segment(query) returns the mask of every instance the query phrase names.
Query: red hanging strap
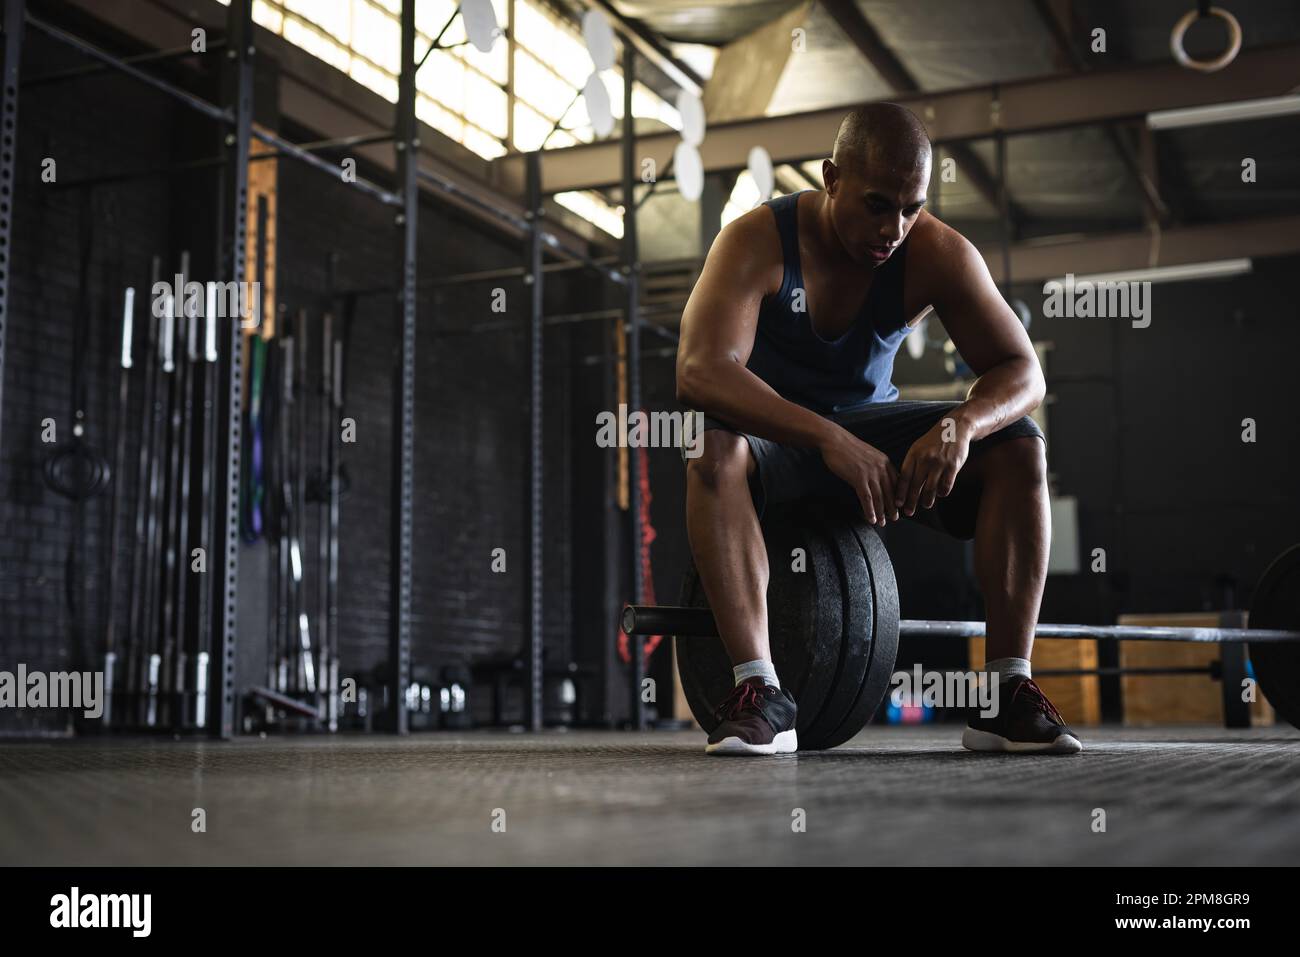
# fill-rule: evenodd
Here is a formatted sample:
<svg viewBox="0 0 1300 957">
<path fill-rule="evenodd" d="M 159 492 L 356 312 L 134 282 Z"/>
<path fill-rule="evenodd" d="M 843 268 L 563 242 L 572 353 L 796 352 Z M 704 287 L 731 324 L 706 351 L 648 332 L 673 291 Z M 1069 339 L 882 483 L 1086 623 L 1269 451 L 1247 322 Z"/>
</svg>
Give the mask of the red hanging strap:
<svg viewBox="0 0 1300 957">
<path fill-rule="evenodd" d="M 657 536 L 651 521 L 650 505 L 652 498 L 649 479 L 648 456 L 644 452 L 637 457 L 639 463 L 637 479 L 640 493 L 638 515 L 641 531 L 641 544 L 639 560 L 641 564 L 643 594 L 641 600 L 644 604 L 656 605 L 651 558 L 651 546 Z M 628 636 L 619 625 L 617 644 L 619 659 L 628 665 L 631 661 Z M 648 664 L 650 657 L 662 641 L 664 635 L 653 635 L 646 637 L 642 647 L 643 661 Z"/>
</svg>

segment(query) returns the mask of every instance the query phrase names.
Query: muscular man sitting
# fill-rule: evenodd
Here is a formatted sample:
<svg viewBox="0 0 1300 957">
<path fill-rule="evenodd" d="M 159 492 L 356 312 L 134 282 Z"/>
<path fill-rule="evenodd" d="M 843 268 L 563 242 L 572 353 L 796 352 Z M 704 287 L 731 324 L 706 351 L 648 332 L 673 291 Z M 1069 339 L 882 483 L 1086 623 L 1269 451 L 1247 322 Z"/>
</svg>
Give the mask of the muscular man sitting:
<svg viewBox="0 0 1300 957">
<path fill-rule="evenodd" d="M 684 313 L 676 373 L 678 399 L 705 415 L 702 455 L 687 461 L 688 541 L 734 669 L 736 687 L 720 707 L 706 750 L 712 753 L 771 754 L 796 750 L 796 702 L 781 686 L 770 657 L 765 594 L 769 572 L 758 517 L 770 505 L 808 497 L 855 498 L 868 522 L 881 526 L 905 516 L 974 543 L 975 571 L 987 611 L 987 679 L 1000 682 L 996 717 L 972 716 L 962 738 L 965 748 L 982 751 L 1078 752 L 1081 744 L 1031 677 L 1030 652 L 1046 574 L 1050 530 L 1043 436 L 1028 415 L 1044 398 L 1045 383 L 1028 335 L 996 288 L 980 255 L 965 238 L 924 210 L 932 150 L 922 122 L 900 105 L 871 103 L 846 115 L 823 171 L 825 187 L 770 200 L 727 225 L 714 243 Z M 894 357 L 906 334 L 931 306 L 977 378 L 963 403 L 900 401 L 891 380 Z"/>
</svg>

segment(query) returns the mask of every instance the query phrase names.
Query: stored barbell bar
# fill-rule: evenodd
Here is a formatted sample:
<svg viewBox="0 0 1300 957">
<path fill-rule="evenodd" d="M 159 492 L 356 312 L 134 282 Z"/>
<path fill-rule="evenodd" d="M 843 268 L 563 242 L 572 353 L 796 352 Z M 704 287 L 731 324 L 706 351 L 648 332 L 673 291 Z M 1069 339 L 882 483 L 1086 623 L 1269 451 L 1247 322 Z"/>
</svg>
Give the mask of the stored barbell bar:
<svg viewBox="0 0 1300 957">
<path fill-rule="evenodd" d="M 1074 638 L 1173 641 L 1210 643 L 1248 642 L 1252 644 L 1264 642 L 1300 642 L 1300 631 L 1277 629 L 1256 629 L 1209 627 L 1114 625 L 1104 626 L 1074 624 L 1039 624 L 1034 631 L 1037 638 Z M 672 635 L 678 637 L 719 637 L 713 614 L 706 609 L 665 606 L 627 605 L 622 614 L 623 631 L 629 635 Z M 984 637 L 987 632 L 987 624 L 976 621 L 937 621 L 904 619 L 899 622 L 899 636 L 936 637 Z"/>
</svg>

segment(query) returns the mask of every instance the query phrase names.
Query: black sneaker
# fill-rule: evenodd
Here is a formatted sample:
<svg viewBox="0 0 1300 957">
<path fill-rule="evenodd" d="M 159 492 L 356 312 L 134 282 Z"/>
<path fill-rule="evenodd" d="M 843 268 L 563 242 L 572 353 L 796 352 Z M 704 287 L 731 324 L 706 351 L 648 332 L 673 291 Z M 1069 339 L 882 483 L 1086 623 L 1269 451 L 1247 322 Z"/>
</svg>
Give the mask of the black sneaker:
<svg viewBox="0 0 1300 957">
<path fill-rule="evenodd" d="M 796 722 L 797 705 L 788 692 L 766 684 L 760 676 L 740 682 L 713 714 L 718 723 L 708 738 L 706 753 L 725 755 L 764 755 L 795 752 L 797 748 Z"/>
<path fill-rule="evenodd" d="M 1082 744 L 1066 724 L 1064 719 L 1033 680 L 1021 675 L 1014 675 L 1001 682 L 998 695 L 999 703 L 998 713 L 991 717 L 982 717 L 977 710 L 972 710 L 962 740 L 963 747 L 971 751 L 1063 754 L 1082 752 Z"/>
</svg>

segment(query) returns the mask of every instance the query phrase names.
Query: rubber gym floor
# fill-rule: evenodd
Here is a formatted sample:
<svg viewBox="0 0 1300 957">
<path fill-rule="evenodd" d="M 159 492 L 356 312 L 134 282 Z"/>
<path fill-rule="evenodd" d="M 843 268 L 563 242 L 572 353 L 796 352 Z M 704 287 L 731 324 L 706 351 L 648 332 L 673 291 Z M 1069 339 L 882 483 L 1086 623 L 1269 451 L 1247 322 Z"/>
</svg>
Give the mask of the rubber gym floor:
<svg viewBox="0 0 1300 957">
<path fill-rule="evenodd" d="M 1283 865 L 1300 858 L 1300 732 L 1285 726 L 1231 731 L 1209 727 L 1087 729 L 1083 755 L 1063 757 L 978 755 L 960 749 L 958 725 L 869 729 L 835 751 L 753 760 L 706 757 L 700 733 L 552 732 L 530 736 L 502 733 L 415 735 L 406 738 L 252 739 L 230 742 L 133 740 L 7 743 L 0 747 L 0 865 L 167 865 L 827 864 Z M 191 826 L 201 807 L 207 830 Z"/>
</svg>

